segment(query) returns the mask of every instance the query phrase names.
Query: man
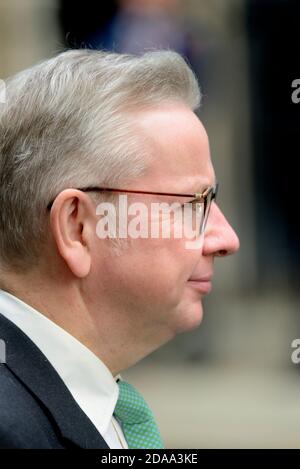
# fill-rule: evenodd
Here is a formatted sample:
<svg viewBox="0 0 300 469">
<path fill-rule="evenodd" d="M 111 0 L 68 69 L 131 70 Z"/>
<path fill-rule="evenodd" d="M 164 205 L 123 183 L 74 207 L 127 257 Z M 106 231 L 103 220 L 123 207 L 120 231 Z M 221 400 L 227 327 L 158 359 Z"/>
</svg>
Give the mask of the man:
<svg viewBox="0 0 300 469">
<path fill-rule="evenodd" d="M 120 377 L 120 373 L 180 333 L 199 326 L 202 318 L 202 297 L 210 291 L 215 257 L 233 254 L 239 247 L 238 238 L 216 203 L 216 178 L 210 157 L 208 140 L 205 130 L 193 111 L 200 105 L 200 94 L 197 82 L 191 70 L 179 55 L 170 51 L 149 52 L 140 57 L 84 50 L 66 52 L 16 75 L 6 82 L 7 99 L 0 111 L 1 138 L 0 147 L 0 256 L 1 262 L 0 337 L 5 345 L 5 356 L 0 367 L 0 447 L 10 448 L 162 448 L 163 444 L 152 413 L 140 394 Z M 106 217 L 103 208 L 117 207 L 121 211 L 120 197 L 127 197 L 128 215 L 135 215 L 137 206 L 146 210 L 158 203 L 177 204 L 176 211 L 162 210 L 150 220 L 151 230 L 139 237 L 136 220 L 121 219 L 117 236 L 107 235 L 100 222 Z M 186 207 L 192 208 L 181 220 L 185 226 L 180 236 L 172 236 L 178 228 L 177 213 L 183 213 Z M 162 227 L 168 220 L 169 236 L 162 235 Z"/>
</svg>

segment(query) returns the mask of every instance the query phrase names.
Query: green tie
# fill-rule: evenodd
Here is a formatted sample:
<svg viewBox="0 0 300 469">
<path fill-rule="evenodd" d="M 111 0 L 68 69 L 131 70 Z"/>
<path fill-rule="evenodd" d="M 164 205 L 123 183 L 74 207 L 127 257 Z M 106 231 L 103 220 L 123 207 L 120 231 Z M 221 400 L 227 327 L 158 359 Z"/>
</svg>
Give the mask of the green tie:
<svg viewBox="0 0 300 469">
<path fill-rule="evenodd" d="M 119 380 L 118 382 L 119 392 L 118 400 L 114 411 L 114 415 L 119 421 L 121 425 L 129 448 L 135 449 L 140 448 L 148 449 L 153 448 L 158 449 L 164 447 L 158 429 L 151 411 L 144 399 L 137 390 L 127 382 Z"/>
</svg>

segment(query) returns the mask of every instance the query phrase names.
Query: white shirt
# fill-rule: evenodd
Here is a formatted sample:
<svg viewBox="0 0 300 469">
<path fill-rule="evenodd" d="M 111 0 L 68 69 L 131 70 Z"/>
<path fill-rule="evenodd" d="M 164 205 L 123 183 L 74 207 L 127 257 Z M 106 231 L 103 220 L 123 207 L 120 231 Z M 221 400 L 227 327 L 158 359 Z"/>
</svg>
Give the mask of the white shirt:
<svg viewBox="0 0 300 469">
<path fill-rule="evenodd" d="M 118 398 L 118 386 L 116 381 L 120 376 L 114 377 L 104 363 L 93 353 L 79 341 L 52 321 L 18 298 L 0 289 L 0 313 L 15 324 L 30 338 L 46 357 L 55 369 L 77 403 L 96 427 L 110 448 L 118 449 L 123 448 L 128 448 L 123 432 L 118 422 L 113 416 L 114 409 Z"/>
</svg>

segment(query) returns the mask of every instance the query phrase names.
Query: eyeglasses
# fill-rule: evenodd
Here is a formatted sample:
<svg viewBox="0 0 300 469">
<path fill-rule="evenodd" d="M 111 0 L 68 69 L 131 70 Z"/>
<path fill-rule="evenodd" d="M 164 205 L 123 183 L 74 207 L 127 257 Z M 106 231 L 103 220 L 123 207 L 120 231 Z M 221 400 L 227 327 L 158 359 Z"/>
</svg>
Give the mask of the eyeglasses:
<svg viewBox="0 0 300 469">
<path fill-rule="evenodd" d="M 193 198 L 193 199 L 187 203 L 191 204 L 192 208 L 200 213 L 202 213 L 202 217 L 200 225 L 200 235 L 204 232 L 207 222 L 209 214 L 212 201 L 216 200 L 219 186 L 218 181 L 215 185 L 210 187 L 206 189 L 201 193 L 199 192 L 191 194 L 185 194 L 171 193 L 161 192 L 143 191 L 124 189 L 108 188 L 94 186 L 83 188 L 76 189 L 85 192 L 96 192 L 125 193 L 129 193 L 149 195 L 170 196 L 172 197 Z M 50 210 L 55 199 L 54 199 L 47 204 L 47 209 Z M 201 210 L 203 204 L 203 211 Z"/>
</svg>

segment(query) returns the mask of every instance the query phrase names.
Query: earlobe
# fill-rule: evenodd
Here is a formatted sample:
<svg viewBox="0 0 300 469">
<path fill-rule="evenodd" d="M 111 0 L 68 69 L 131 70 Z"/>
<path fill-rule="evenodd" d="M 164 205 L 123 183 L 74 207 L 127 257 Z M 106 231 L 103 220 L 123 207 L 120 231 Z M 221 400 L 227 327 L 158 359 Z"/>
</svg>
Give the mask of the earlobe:
<svg viewBox="0 0 300 469">
<path fill-rule="evenodd" d="M 70 251 L 68 255 L 66 255 L 65 260 L 68 265 L 69 268 L 75 276 L 79 278 L 83 278 L 87 276 L 89 274 L 91 267 L 91 261 L 89 253 L 81 248 L 80 249 L 81 253 L 79 252 Z"/>
</svg>

